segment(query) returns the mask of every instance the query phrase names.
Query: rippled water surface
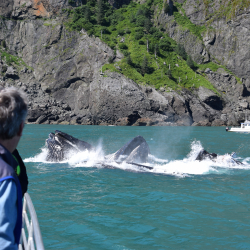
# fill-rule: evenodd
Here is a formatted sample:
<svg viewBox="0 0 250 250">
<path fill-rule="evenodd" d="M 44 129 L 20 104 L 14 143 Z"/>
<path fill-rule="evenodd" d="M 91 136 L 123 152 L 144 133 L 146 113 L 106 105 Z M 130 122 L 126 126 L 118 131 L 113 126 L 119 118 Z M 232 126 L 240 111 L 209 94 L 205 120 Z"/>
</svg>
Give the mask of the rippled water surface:
<svg viewBox="0 0 250 250">
<path fill-rule="evenodd" d="M 214 128 L 208 127 L 110 127 L 92 126 L 26 125 L 23 137 L 18 148 L 26 164 L 30 183 L 29 191 L 37 212 L 44 243 L 46 249 L 250 249 L 250 134 L 226 133 L 223 127 Z M 114 169 L 104 168 L 97 163 L 103 160 L 105 155 L 115 152 L 127 142 L 139 134 L 146 139 L 151 151 L 150 159 L 153 170 L 145 170 L 123 164 Z M 88 142 L 97 149 L 93 152 L 85 152 L 70 156 L 68 160 L 61 163 L 46 162 L 46 155 L 45 140 L 50 132 L 57 129 Z M 221 159 L 216 162 L 208 161 L 200 162 L 193 160 L 201 148 L 219 154 Z M 245 162 L 243 166 L 234 165 L 228 160 L 229 154 L 233 151 L 237 153 L 238 160 Z"/>
</svg>

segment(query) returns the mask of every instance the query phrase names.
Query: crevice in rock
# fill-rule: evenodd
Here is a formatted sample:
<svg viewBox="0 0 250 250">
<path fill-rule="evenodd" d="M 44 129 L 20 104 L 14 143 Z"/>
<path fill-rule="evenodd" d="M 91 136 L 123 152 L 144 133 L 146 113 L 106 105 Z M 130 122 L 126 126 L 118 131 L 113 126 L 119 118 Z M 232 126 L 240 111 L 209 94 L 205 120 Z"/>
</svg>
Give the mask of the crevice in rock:
<svg viewBox="0 0 250 250">
<path fill-rule="evenodd" d="M 135 122 L 136 124 L 136 121 L 140 118 L 142 117 L 137 113 L 139 112 L 135 111 L 134 111 L 132 115 L 131 113 L 128 117 L 128 125 L 130 126 L 134 124 Z"/>
<path fill-rule="evenodd" d="M 69 88 L 72 84 L 82 79 L 78 77 L 70 79 L 67 81 L 67 86 L 66 84 L 65 88 Z"/>
<path fill-rule="evenodd" d="M 190 105 L 188 101 L 185 101 L 185 103 L 187 110 L 189 114 L 192 119 L 192 124 L 194 121 L 193 122 L 193 117 L 192 113 L 193 113 L 190 107 Z"/>
</svg>

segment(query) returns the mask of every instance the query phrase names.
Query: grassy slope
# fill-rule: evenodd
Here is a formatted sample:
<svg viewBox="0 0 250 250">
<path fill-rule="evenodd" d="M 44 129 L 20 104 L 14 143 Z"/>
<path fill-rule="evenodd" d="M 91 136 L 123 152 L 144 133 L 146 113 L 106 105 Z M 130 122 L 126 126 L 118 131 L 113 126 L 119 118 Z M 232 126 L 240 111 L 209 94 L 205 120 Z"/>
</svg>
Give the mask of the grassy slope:
<svg viewBox="0 0 250 250">
<path fill-rule="evenodd" d="M 127 27 L 131 30 L 131 34 L 124 34 L 125 42 L 128 47 L 128 50 L 131 54 L 131 58 L 133 62 L 141 63 L 145 55 L 149 58 L 150 66 L 154 69 L 152 74 L 146 74 L 143 76 L 139 73 L 132 67 L 127 64 L 124 58 L 119 64 L 123 74 L 136 82 L 140 84 L 146 84 L 151 85 L 157 88 L 164 87 L 174 89 L 180 89 L 181 86 L 188 88 L 195 87 L 204 86 L 215 91 L 213 85 L 202 76 L 197 74 L 191 69 L 187 65 L 185 60 L 184 60 L 178 55 L 174 51 L 170 52 L 160 51 L 160 56 L 158 56 L 156 61 L 154 54 L 147 53 L 146 43 L 146 39 L 145 37 L 141 39 L 145 42 L 145 45 L 139 45 L 139 42 L 134 39 L 135 28 L 133 24 L 131 24 L 129 18 L 132 13 L 135 14 L 141 5 L 137 4 L 136 7 L 132 7 L 128 6 L 123 14 L 125 18 L 123 21 L 119 22 L 117 26 L 117 30 Z M 170 79 L 165 73 L 168 68 L 170 63 L 171 72 L 174 80 Z M 105 65 L 104 69 L 114 69 L 113 65 Z M 116 38 L 118 34 L 112 32 L 110 36 Z M 174 47 L 177 44 L 172 39 L 171 43 Z M 122 11 L 120 9 L 116 11 Z"/>
<path fill-rule="evenodd" d="M 176 2 L 174 8 L 174 13 L 175 21 L 182 27 L 186 29 L 187 29 L 201 40 L 202 40 L 202 32 L 206 31 L 206 27 L 204 26 L 199 26 L 192 23 L 187 16 L 186 17 L 185 11 L 182 7 L 182 4 Z"/>
<path fill-rule="evenodd" d="M 0 44 L 0 54 L 2 61 L 6 63 L 9 66 L 13 65 L 13 66 L 19 70 L 20 69 L 24 67 L 26 67 L 30 69 L 33 69 L 27 65 L 20 57 L 12 55 L 13 54 L 9 54 L 7 49 L 4 49 Z M 5 72 L 0 72 L 0 74 L 2 74 Z"/>
<path fill-rule="evenodd" d="M 157 88 L 164 87 L 167 89 L 179 89 L 182 87 L 189 88 L 203 86 L 216 92 L 212 84 L 201 74 L 196 74 L 187 64 L 185 60 L 175 52 L 176 42 L 169 38 L 166 34 L 162 35 L 171 43 L 172 51 L 164 51 L 162 49 L 155 59 L 154 53 L 148 53 L 146 45 L 147 38 L 151 41 L 155 42 L 154 38 L 144 30 L 144 36 L 140 39 L 141 43 L 134 37 L 139 27 L 135 23 L 131 22 L 131 15 L 135 16 L 139 8 L 143 6 L 148 6 L 153 7 L 158 6 L 158 12 L 164 7 L 162 0 L 147 0 L 146 4 L 141 5 L 134 2 L 117 10 L 107 10 L 107 3 L 106 6 L 106 11 L 110 11 L 109 16 L 113 13 L 117 16 L 117 22 L 113 23 L 108 21 L 103 26 L 96 23 L 96 4 L 89 5 L 92 12 L 91 20 L 88 26 L 83 22 L 84 18 L 77 20 L 74 16 L 74 11 L 69 11 L 72 19 L 68 22 L 68 28 L 80 30 L 84 27 L 89 33 L 99 37 L 113 49 L 119 49 L 121 46 L 121 37 L 126 38 L 124 43 L 128 49 L 120 49 L 125 56 L 120 62 L 107 64 L 102 69 L 103 71 L 108 70 L 120 72 L 129 78 L 140 84 L 150 85 Z M 174 16 L 177 23 L 182 27 L 189 30 L 200 39 L 202 39 L 201 35 L 208 27 L 194 25 L 185 14 L 181 4 L 176 2 L 174 8 Z M 228 17 L 232 16 L 233 11 L 247 7 L 249 0 L 222 0 L 221 9 L 215 12 L 214 17 L 222 13 Z M 138 69 L 142 64 L 143 59 L 146 55 L 148 59 L 150 69 L 150 73 L 142 74 Z M 208 67 L 215 71 L 221 66 L 228 71 L 225 67 L 215 63 L 210 63 L 203 65 L 196 65 L 201 71 Z M 213 1 L 209 0 L 196 0 L 201 1 L 207 6 L 213 5 Z M 126 55 L 130 54 L 133 64 L 132 66 L 127 64 Z M 166 73 L 170 65 L 172 77 L 167 77 Z M 125 34 L 119 35 L 123 30 Z M 108 14 L 105 19 L 108 20 Z M 78 12 L 81 10 L 78 7 Z M 101 30 L 103 31 L 101 37 Z"/>
<path fill-rule="evenodd" d="M 168 89 L 179 89 L 183 87 L 189 88 L 203 86 L 214 91 L 216 91 L 212 84 L 201 75 L 196 73 L 190 68 L 188 66 L 185 60 L 173 51 L 168 52 L 161 50 L 157 57 L 152 53 L 147 53 L 146 36 L 150 39 L 151 34 L 145 34 L 141 40 L 144 41 L 144 45 L 140 45 L 138 40 L 134 38 L 137 29 L 136 25 L 130 21 L 131 14 L 136 14 L 138 10 L 142 5 L 133 3 L 122 8 L 115 10 L 117 14 L 123 16 L 124 20 L 120 21 L 115 25 L 111 25 L 107 27 L 102 27 L 96 24 L 94 26 L 94 35 L 100 37 L 105 42 L 112 47 L 119 48 L 121 37 L 125 38 L 125 43 L 128 48 L 125 53 L 129 53 L 134 64 L 141 65 L 145 55 L 148 58 L 149 64 L 152 73 L 143 75 L 138 72 L 135 68 L 127 64 L 125 58 L 118 63 L 114 63 L 108 64 L 103 67 L 102 71 L 109 70 L 116 71 L 122 73 L 122 74 L 140 84 L 150 85 L 157 88 L 164 87 Z M 166 35 L 162 35 L 170 41 L 173 48 L 176 46 L 176 42 Z M 169 68 L 169 64 L 173 78 L 169 78 L 165 73 Z M 122 36 L 118 34 L 120 30 L 128 30 L 132 33 L 126 33 Z M 107 29 L 109 31 L 102 34 L 102 38 L 100 30 Z M 115 66 L 118 64 L 121 70 L 118 70 Z"/>
</svg>

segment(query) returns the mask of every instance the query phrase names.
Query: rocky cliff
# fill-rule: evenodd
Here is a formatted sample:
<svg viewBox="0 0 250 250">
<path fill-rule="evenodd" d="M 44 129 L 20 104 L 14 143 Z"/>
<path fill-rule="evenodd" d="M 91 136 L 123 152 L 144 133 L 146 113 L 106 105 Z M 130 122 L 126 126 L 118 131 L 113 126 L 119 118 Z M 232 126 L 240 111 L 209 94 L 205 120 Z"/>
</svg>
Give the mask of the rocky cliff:
<svg viewBox="0 0 250 250">
<path fill-rule="evenodd" d="M 250 1 L 235 1 L 237 0 L 230 1 L 228 0 L 218 1 L 188 0 L 186 1 L 178 0 L 175 2 L 183 3 L 182 7 L 185 11 L 185 13 L 192 23 L 200 26 L 204 24 L 207 28 L 202 34 L 202 40 L 198 42 L 196 39 L 195 43 L 200 44 L 193 47 L 202 55 L 206 55 L 205 60 L 209 58 L 212 60 L 217 60 L 233 72 L 244 81 L 248 87 L 249 85 L 250 70 L 248 66 L 250 62 L 249 46 L 248 42 L 250 38 Z M 183 34 L 183 36 L 175 39 L 190 39 L 188 35 Z M 192 41 L 187 44 L 188 51 L 192 46 Z M 176 33 L 176 31 L 172 31 L 172 33 Z"/>
<path fill-rule="evenodd" d="M 84 30 L 80 32 L 68 30 L 64 25 L 68 14 L 61 10 L 69 5 L 67 0 L 2 0 L 0 4 L 0 40 L 1 44 L 0 51 L 1 55 L 0 66 L 2 85 L 8 86 L 13 85 L 21 88 L 29 95 L 29 111 L 28 122 L 33 123 L 67 124 L 126 125 L 137 125 L 141 126 L 150 125 L 210 125 L 214 126 L 225 125 L 234 125 L 244 120 L 250 103 L 249 90 L 250 85 L 249 78 L 247 43 L 249 32 L 249 13 L 247 9 L 239 13 L 234 20 L 229 21 L 224 18 L 211 22 L 212 29 L 203 33 L 202 40 L 187 29 L 183 29 L 175 20 L 173 15 L 166 14 L 155 6 L 155 26 L 164 25 L 166 33 L 175 40 L 185 45 L 186 51 L 194 57 L 197 62 L 202 63 L 214 60 L 219 60 L 235 74 L 230 74 L 221 68 L 214 72 L 208 68 L 203 72 L 196 73 L 203 74 L 217 88 L 217 93 L 202 87 L 175 91 L 162 87 L 158 91 L 152 87 L 139 85 L 120 73 L 114 72 L 101 72 L 101 67 L 109 62 L 109 57 L 116 61 L 122 60 L 123 55 L 117 50 L 117 54 L 97 37 L 89 36 Z M 196 1 L 188 0 L 176 2 L 183 3 L 186 14 L 194 24 L 203 25 L 207 20 L 206 7 L 202 1 Z M 121 1 L 109 1 L 116 9 L 121 5 Z M 217 0 L 209 10 L 212 14 L 216 6 Z M 234 75 L 239 76 L 243 83 L 238 83 Z M 122 1 L 124 5 L 130 1 Z M 82 4 L 76 1 L 75 5 Z"/>
</svg>

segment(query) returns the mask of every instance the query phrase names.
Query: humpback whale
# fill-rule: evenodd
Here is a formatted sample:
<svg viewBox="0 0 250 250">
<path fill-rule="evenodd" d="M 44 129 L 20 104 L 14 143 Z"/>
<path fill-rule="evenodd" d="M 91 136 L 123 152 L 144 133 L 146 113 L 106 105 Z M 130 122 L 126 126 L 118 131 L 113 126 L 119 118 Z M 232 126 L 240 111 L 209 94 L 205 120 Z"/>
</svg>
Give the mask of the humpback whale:
<svg viewBox="0 0 250 250">
<path fill-rule="evenodd" d="M 123 161 L 127 162 L 140 163 L 146 163 L 148 160 L 148 155 L 150 154 L 150 150 L 148 145 L 144 138 L 141 136 L 137 136 L 131 140 L 127 143 L 115 153 L 107 156 L 105 158 L 110 161 L 123 162 Z"/>
<path fill-rule="evenodd" d="M 123 163 L 130 164 L 137 166 L 140 168 L 152 169 L 154 168 L 144 164 L 148 162 L 148 158 L 150 151 L 148 144 L 142 136 L 136 136 L 128 142 L 116 152 L 112 154 L 105 156 L 103 161 L 95 163 L 104 167 L 109 168 L 116 168 L 115 163 L 119 164 Z M 78 139 L 66 133 L 56 130 L 55 133 L 50 133 L 48 139 L 46 139 L 46 144 L 48 149 L 48 153 L 46 159 L 47 161 L 58 162 L 65 160 L 73 154 L 87 150 L 89 151 L 94 150 L 93 146 L 86 142 Z M 244 165 L 243 163 L 235 159 L 234 158 L 235 154 L 220 156 L 214 153 L 210 153 L 204 149 L 200 151 L 195 160 L 201 161 L 209 159 L 215 162 L 219 162 L 221 160 L 225 160 L 231 163 L 239 165 Z"/>
<path fill-rule="evenodd" d="M 87 150 L 90 151 L 95 149 L 88 143 L 84 141 L 78 139 L 72 136 L 60 131 L 56 130 L 55 133 L 50 133 L 48 139 L 46 139 L 46 144 L 48 149 L 48 153 L 46 159 L 47 161 L 58 162 L 65 160 L 69 157 L 69 153 L 72 154 Z M 109 155 L 105 157 L 105 161 L 97 163 L 105 167 L 114 168 L 112 162 L 120 163 L 124 162 L 135 165 L 139 167 L 143 167 L 148 169 L 152 169 L 152 167 L 147 166 L 140 164 L 148 162 L 148 155 L 150 152 L 148 144 L 142 136 L 137 136 L 131 140 L 123 146 L 123 147 L 113 154 Z"/>
<path fill-rule="evenodd" d="M 214 153 L 210 153 L 207 151 L 203 149 L 199 152 L 199 153 L 197 157 L 196 156 L 196 160 L 201 161 L 206 160 L 208 159 L 216 162 L 216 160 L 217 160 L 219 156 L 216 154 Z M 239 165 L 244 165 L 243 163 L 235 159 L 234 160 L 235 153 L 233 152 L 230 156 L 229 154 L 229 159 L 230 163 L 236 164 Z M 220 156 L 221 157 L 226 157 L 224 156 Z"/>
<path fill-rule="evenodd" d="M 46 139 L 46 144 L 48 149 L 48 153 L 46 159 L 48 161 L 59 162 L 66 159 L 69 152 L 73 153 L 82 152 L 80 151 L 90 150 L 94 148 L 90 145 L 90 144 L 86 142 L 73 137 L 73 136 L 67 134 L 63 132 L 56 130 L 55 133 L 50 133 L 48 139 Z"/>
</svg>

